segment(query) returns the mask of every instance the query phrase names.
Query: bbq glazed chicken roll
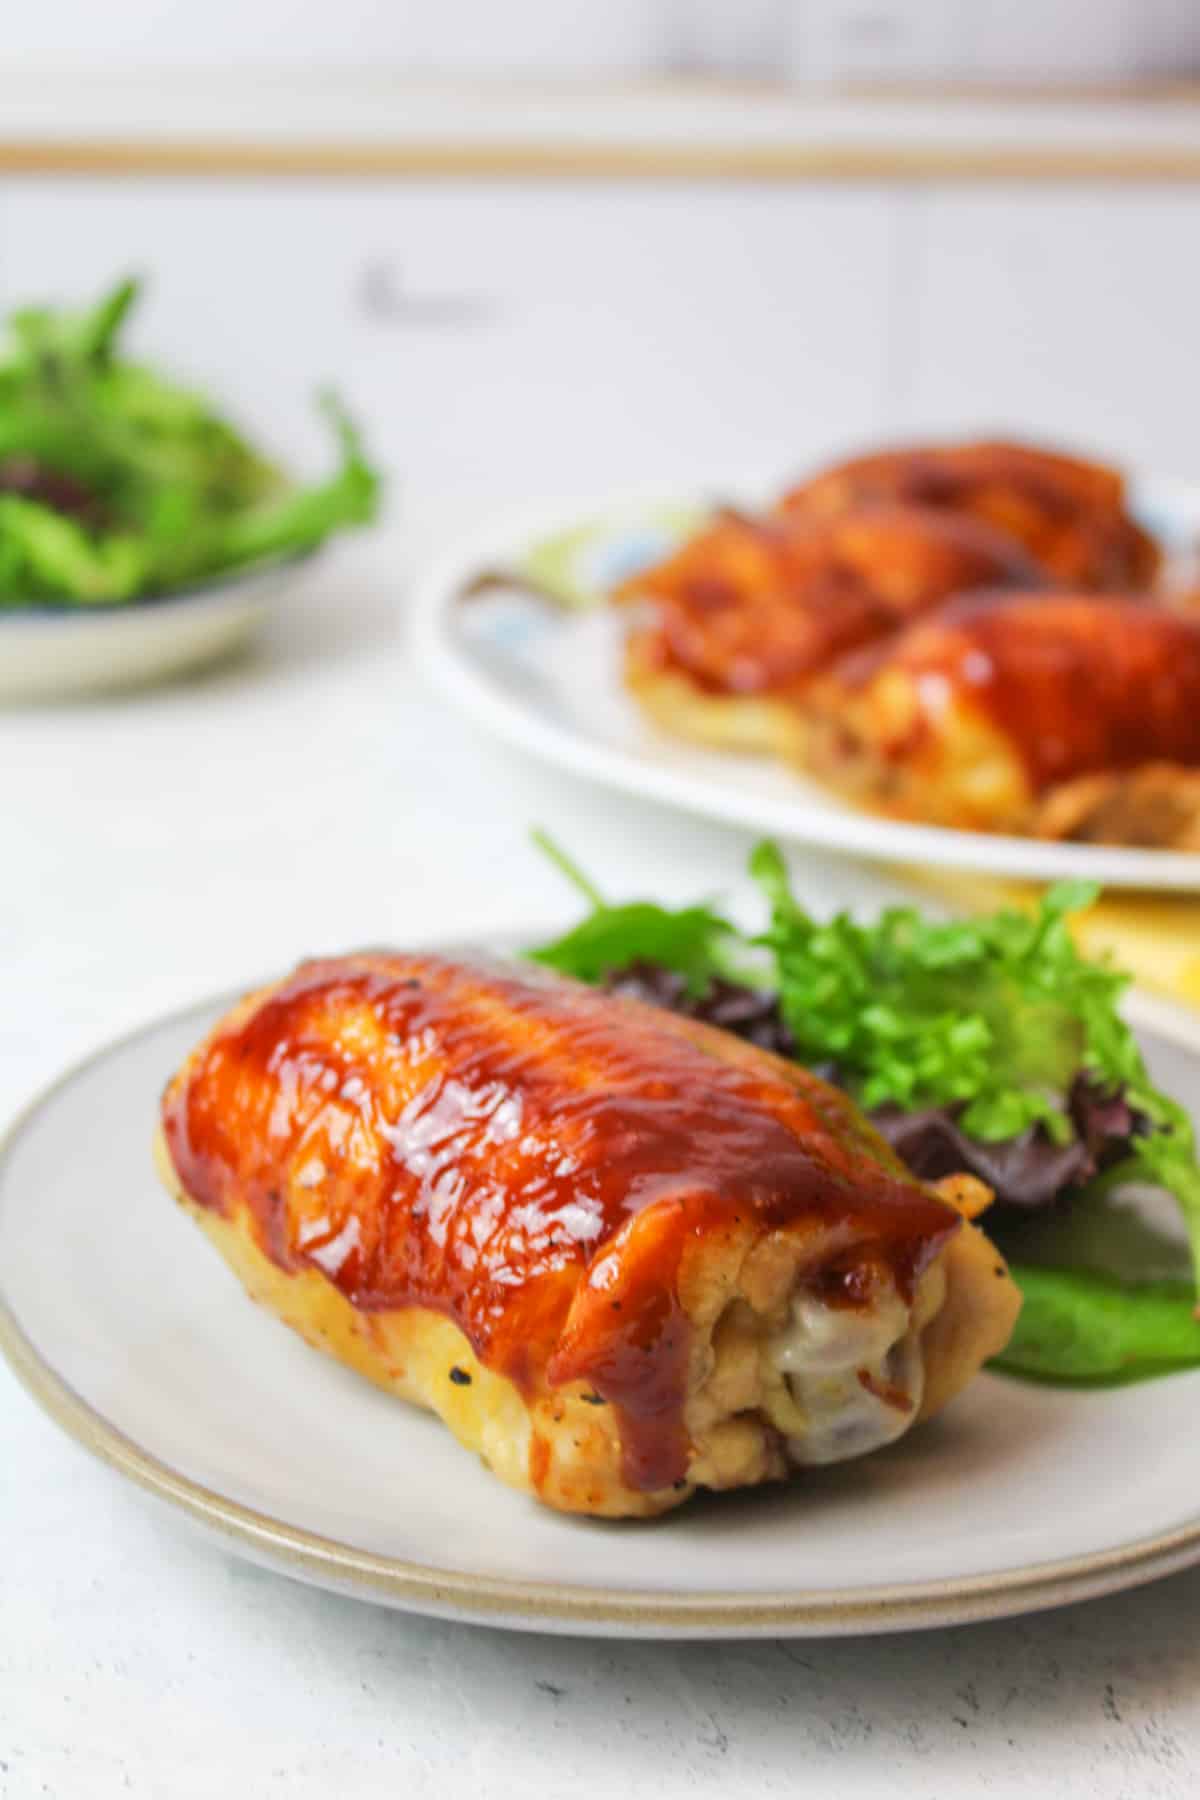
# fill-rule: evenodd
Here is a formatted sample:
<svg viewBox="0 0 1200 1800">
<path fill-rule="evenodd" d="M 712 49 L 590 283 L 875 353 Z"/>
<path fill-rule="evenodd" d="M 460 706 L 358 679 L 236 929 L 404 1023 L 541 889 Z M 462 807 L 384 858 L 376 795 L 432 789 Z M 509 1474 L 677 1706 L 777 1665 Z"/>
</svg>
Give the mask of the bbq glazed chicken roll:
<svg viewBox="0 0 1200 1800">
<path fill-rule="evenodd" d="M 431 1409 L 505 1481 L 560 1509 L 613 1516 L 660 1514 L 702 1487 L 731 1488 L 785 1475 L 792 1466 L 853 1457 L 893 1440 L 952 1396 L 1007 1339 L 1020 1301 L 997 1253 L 939 1192 L 911 1178 L 845 1097 L 801 1069 L 710 1027 L 529 968 L 381 952 L 307 963 L 282 984 L 245 999 L 190 1057 L 165 1092 L 157 1154 L 165 1180 L 258 1300 L 319 1347 L 398 1395 Z M 950 1197 L 978 1189 L 964 1176 Z"/>
<path fill-rule="evenodd" d="M 1200 617 L 1134 599 L 1103 595 L 986 596 L 965 600 L 900 634 L 880 651 L 847 659 L 810 697 L 808 717 L 795 745 L 798 761 L 869 806 L 896 816 L 988 831 L 1034 831 L 1112 841 L 1112 829 L 1122 819 L 1134 842 L 1182 848 L 1196 829 L 1200 756 Z"/>
<path fill-rule="evenodd" d="M 916 506 L 871 505 L 826 520 L 755 519 L 726 512 L 658 565 L 634 576 L 618 590 L 617 600 L 641 602 L 648 617 L 633 626 L 626 645 L 625 682 L 645 709 L 671 732 L 725 748 L 770 753 L 798 695 L 843 653 L 890 635 L 908 620 L 960 593 L 983 587 L 1046 585 L 1047 576 L 1019 544 L 983 523 Z"/>
<path fill-rule="evenodd" d="M 1126 511 L 1124 477 L 1111 468 L 1040 448 L 1008 442 L 984 442 L 893 449 L 863 456 L 830 468 L 787 493 L 779 507 L 784 514 L 812 518 L 837 516 L 864 503 L 893 502 L 941 508 L 982 521 L 1020 543 L 1048 572 L 1057 586 L 1093 590 L 1116 590 L 1148 586 L 1155 578 L 1161 561 L 1158 546 Z"/>
</svg>

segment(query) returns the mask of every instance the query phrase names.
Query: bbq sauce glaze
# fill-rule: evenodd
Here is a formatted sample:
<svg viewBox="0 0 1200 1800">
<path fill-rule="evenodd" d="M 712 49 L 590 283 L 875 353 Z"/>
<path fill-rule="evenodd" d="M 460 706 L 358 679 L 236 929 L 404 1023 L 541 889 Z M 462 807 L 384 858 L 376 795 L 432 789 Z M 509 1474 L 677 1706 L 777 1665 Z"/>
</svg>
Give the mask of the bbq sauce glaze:
<svg viewBox="0 0 1200 1800">
<path fill-rule="evenodd" d="M 905 1295 L 957 1226 L 956 1216 L 908 1177 L 839 1092 L 718 1030 L 543 974 L 497 965 L 375 952 L 303 965 L 291 978 L 220 1025 L 167 1089 L 162 1111 L 166 1141 L 183 1187 L 195 1202 L 228 1215 L 246 1209 L 261 1250 L 283 1269 L 317 1268 L 360 1310 L 423 1306 L 445 1312 L 465 1334 L 482 1362 L 530 1392 L 581 1379 L 618 1411 L 626 1481 L 649 1492 L 685 1475 L 689 1325 L 679 1299 L 680 1263 L 689 1246 L 747 1222 L 760 1231 L 808 1220 L 842 1225 L 855 1254 L 821 1274 L 821 1292 L 835 1304 L 859 1305 L 862 1263 L 885 1263 Z"/>
<path fill-rule="evenodd" d="M 890 635 L 908 619 L 956 594 L 984 587 L 1032 587 L 1044 584 L 1045 574 L 1018 544 L 972 519 L 915 507 L 879 505 L 828 520 L 751 519 L 728 513 L 659 567 L 629 582 L 629 592 L 653 597 L 656 624 L 641 637 L 642 655 L 660 668 L 682 669 L 696 685 L 711 693 L 785 694 L 849 652 Z"/>
<path fill-rule="evenodd" d="M 1160 561 L 1155 543 L 1124 510 L 1124 479 L 1115 471 L 1026 445 L 986 443 L 886 451 L 857 458 L 786 494 L 780 508 L 786 514 L 821 516 L 853 506 L 888 500 L 926 507 L 944 507 L 1002 530 L 1032 553 L 1060 585 L 1113 590 L 1149 585 Z"/>
<path fill-rule="evenodd" d="M 1101 770 L 1124 770 L 1155 760 L 1200 766 L 1200 618 L 1140 598 L 1093 594 L 1026 597 L 993 592 L 964 599 L 895 642 L 857 655 L 842 666 L 841 679 L 850 688 L 863 685 L 886 666 L 902 668 L 914 682 L 924 704 L 937 713 L 946 695 L 959 694 L 993 721 L 1021 758 L 1036 793 L 1060 781 Z"/>
</svg>

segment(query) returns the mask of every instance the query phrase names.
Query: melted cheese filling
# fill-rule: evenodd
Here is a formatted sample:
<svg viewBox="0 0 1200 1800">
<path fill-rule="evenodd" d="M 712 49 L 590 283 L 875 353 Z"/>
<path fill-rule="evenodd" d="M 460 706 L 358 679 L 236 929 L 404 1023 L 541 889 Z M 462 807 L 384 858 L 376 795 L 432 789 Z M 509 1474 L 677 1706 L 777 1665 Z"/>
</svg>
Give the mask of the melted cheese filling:
<svg viewBox="0 0 1200 1800">
<path fill-rule="evenodd" d="M 839 1308 L 800 1290 L 793 1296 L 788 1324 L 771 1335 L 765 1347 L 771 1365 L 783 1379 L 795 1407 L 785 1441 L 788 1456 L 794 1464 L 824 1464 L 859 1456 L 896 1440 L 916 1417 L 922 1397 L 924 1370 L 919 1335 L 910 1309 L 894 1290 L 868 1309 Z"/>
</svg>

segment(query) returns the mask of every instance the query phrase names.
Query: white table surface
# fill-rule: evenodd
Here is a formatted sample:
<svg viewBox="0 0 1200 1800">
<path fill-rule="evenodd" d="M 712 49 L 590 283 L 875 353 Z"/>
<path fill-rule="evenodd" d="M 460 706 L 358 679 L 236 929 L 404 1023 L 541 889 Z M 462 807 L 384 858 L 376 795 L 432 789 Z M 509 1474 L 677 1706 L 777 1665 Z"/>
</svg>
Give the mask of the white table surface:
<svg viewBox="0 0 1200 1800">
<path fill-rule="evenodd" d="M 835 1797 L 1087 1796 L 1087 1800 L 1194 1796 L 1200 1741 L 1200 1571 L 1113 1599 L 1021 1621 L 877 1640 L 729 1645 L 610 1644 L 498 1633 L 384 1612 L 260 1572 L 205 1542 L 68 1442 L 0 1369 L 0 1796 L 98 1800 L 128 1794 L 172 1800 L 341 1795 L 788 1795 Z M 0 889 L 0 1114 L 7 1115 L 65 1062 L 148 1015 L 281 966 L 303 952 L 568 919 L 573 902 L 526 844 L 531 821 L 549 826 L 611 892 L 692 896 L 731 879 L 748 845 L 736 834 L 581 787 L 480 738 L 427 691 L 404 640 L 405 568 L 453 522 L 426 516 L 405 534 L 339 549 L 250 658 L 175 688 L 121 700 L 0 715 L 7 853 Z M 797 857 L 799 885 L 826 904 L 880 897 L 885 888 L 845 863 Z"/>
</svg>

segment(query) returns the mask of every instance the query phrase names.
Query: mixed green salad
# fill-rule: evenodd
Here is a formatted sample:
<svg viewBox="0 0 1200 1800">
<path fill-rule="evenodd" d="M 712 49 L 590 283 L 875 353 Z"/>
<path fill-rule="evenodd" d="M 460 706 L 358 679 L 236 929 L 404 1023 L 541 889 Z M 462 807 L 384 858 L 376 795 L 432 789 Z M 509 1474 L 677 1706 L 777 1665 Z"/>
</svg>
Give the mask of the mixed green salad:
<svg viewBox="0 0 1200 1800">
<path fill-rule="evenodd" d="M 140 292 L 137 282 L 126 280 L 82 314 L 33 307 L 13 313 L 0 359 L 0 608 L 48 602 L 93 606 L 177 590 L 251 563 L 308 550 L 335 530 L 371 520 L 379 485 L 353 426 L 335 398 L 325 395 L 322 405 L 338 444 L 339 465 L 329 480 L 311 487 L 296 486 L 203 398 L 120 354 L 117 341 Z"/>
<path fill-rule="evenodd" d="M 585 898 L 589 912 L 573 930 L 529 954 L 565 974 L 707 1020 L 815 1070 L 850 1092 L 916 1175 L 929 1179 L 964 1170 L 979 1175 L 997 1195 L 984 1223 L 1008 1257 L 1025 1298 L 1017 1329 L 998 1366 L 1040 1379 L 1087 1382 L 1130 1380 L 1200 1363 L 1200 1167 L 1193 1125 L 1181 1105 L 1157 1088 L 1118 1005 L 1129 977 L 1078 953 L 1068 916 L 1095 901 L 1097 889 L 1079 882 L 1050 889 L 1037 912 L 1002 911 L 973 921 L 931 921 L 912 908 L 890 909 L 869 925 L 844 913 L 821 922 L 796 901 L 779 848 L 762 842 L 751 856 L 750 872 L 767 902 L 763 929 L 749 934 L 707 904 L 671 910 L 645 900 L 611 905 L 555 844 L 539 833 L 538 841 Z M 1174 1217 L 1157 1228 L 1128 1192 L 1135 1187 L 1162 1191 L 1174 1200 Z"/>
</svg>

